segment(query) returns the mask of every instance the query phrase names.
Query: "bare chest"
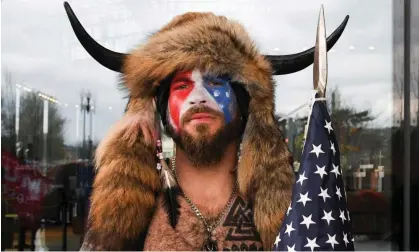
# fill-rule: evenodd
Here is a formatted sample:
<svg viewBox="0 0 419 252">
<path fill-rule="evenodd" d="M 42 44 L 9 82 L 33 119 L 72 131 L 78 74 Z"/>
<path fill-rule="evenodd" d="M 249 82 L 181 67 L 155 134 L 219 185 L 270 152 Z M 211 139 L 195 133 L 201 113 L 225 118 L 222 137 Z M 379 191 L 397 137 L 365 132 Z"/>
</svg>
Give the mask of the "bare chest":
<svg viewBox="0 0 419 252">
<path fill-rule="evenodd" d="M 197 250 L 201 250 L 208 237 L 204 225 L 183 198 L 180 202 L 181 206 L 179 221 L 175 230 L 170 226 L 167 216 L 161 205 L 160 201 L 150 226 L 146 240 L 144 250 Z M 232 204 L 213 233 L 213 238 L 216 242 L 219 251 L 238 251 L 254 251 L 263 250 L 259 235 L 253 223 L 253 213 L 245 200 L 241 197 L 236 197 Z"/>
</svg>

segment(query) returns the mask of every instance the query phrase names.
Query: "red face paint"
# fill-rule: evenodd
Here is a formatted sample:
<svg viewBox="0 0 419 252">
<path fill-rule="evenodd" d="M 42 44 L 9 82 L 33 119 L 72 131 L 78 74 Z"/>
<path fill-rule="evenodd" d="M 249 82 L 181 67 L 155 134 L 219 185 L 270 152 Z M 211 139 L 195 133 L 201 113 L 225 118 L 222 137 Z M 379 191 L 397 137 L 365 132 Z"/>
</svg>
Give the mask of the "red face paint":
<svg viewBox="0 0 419 252">
<path fill-rule="evenodd" d="M 179 129 L 180 125 L 180 114 L 182 106 L 192 90 L 194 85 L 193 81 L 191 79 L 192 71 L 177 73 L 171 82 L 169 100 L 168 104 L 169 108 L 169 113 L 172 125 L 175 129 Z"/>
<path fill-rule="evenodd" d="M 221 78 L 203 77 L 199 70 L 177 73 L 171 82 L 169 100 L 168 104 L 169 120 L 171 124 L 176 131 L 180 128 L 182 117 L 191 107 L 203 104 L 214 111 L 218 111 L 224 115 L 226 123 L 231 121 L 236 110 L 236 99 L 229 83 L 229 81 Z"/>
</svg>

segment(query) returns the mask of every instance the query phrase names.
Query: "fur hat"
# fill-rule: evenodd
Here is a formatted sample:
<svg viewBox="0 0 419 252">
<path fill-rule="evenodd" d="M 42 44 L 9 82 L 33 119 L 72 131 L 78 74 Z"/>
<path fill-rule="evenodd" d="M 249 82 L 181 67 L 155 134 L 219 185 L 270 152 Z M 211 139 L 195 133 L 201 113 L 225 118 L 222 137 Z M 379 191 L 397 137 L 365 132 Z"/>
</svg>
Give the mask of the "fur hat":
<svg viewBox="0 0 419 252">
<path fill-rule="evenodd" d="M 287 147 L 274 116 L 274 86 L 273 75 L 287 74 L 299 71 L 312 64 L 314 57 L 314 47 L 298 54 L 276 56 L 262 55 L 242 25 L 223 16 L 217 16 L 211 13 L 188 13 L 176 17 L 160 30 L 149 37 L 148 41 L 128 54 L 113 52 L 96 43 L 86 32 L 67 3 L 65 8 L 76 35 L 89 54 L 101 64 L 110 69 L 122 73 L 121 77 L 130 97 L 125 114 L 113 127 L 101 142 L 96 152 L 96 165 L 98 170 L 91 199 L 87 238 L 91 244 L 99 244 L 106 250 L 137 249 L 139 237 L 144 237 L 156 206 L 156 199 L 162 187 L 156 168 L 156 137 L 154 131 L 156 123 L 156 107 L 154 99 L 158 85 L 169 75 L 177 71 L 187 71 L 197 68 L 206 73 L 218 75 L 228 74 L 234 82 L 240 83 L 247 91 L 250 97 L 247 120 L 243 135 L 241 156 L 241 160 L 237 171 L 240 191 L 249 198 L 253 208 L 254 222 L 260 234 L 265 249 L 271 249 L 283 218 L 291 201 L 292 186 L 295 181 L 292 165 L 292 156 Z M 329 50 L 336 42 L 345 28 L 348 17 L 327 40 Z"/>
</svg>

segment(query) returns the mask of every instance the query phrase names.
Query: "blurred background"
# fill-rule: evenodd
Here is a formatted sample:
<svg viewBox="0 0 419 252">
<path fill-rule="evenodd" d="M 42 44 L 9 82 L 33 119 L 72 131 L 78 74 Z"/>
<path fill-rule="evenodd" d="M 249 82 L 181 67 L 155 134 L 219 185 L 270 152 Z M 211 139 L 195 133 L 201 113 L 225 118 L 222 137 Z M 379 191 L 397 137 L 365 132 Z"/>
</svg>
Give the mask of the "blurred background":
<svg viewBox="0 0 419 252">
<path fill-rule="evenodd" d="M 404 0 L 305 1 L 301 2 L 270 0 L 257 1 L 245 0 L 224 1 L 208 0 L 134 0 L 70 0 L 69 2 L 82 24 L 95 40 L 113 51 L 128 52 L 146 40 L 147 36 L 160 28 L 175 16 L 190 11 L 209 11 L 241 22 L 256 42 L 263 54 L 289 54 L 302 51 L 314 46 L 320 4 L 324 4 L 327 36 L 350 14 L 350 19 L 342 36 L 328 55 L 328 104 L 334 129 L 340 145 L 341 163 L 354 228 L 356 250 L 400 250 L 400 233 L 402 229 L 403 168 L 407 159 L 403 156 L 406 139 L 410 139 L 411 184 L 417 186 L 417 166 L 418 140 L 419 32 L 412 25 L 419 22 L 419 1 L 411 1 L 411 22 L 406 26 L 404 22 Z M 117 87 L 118 75 L 95 62 L 83 49 L 73 32 L 63 7 L 63 1 L 47 0 L 1 0 L 1 96 L 2 246 L 2 250 L 78 250 L 84 234 L 84 225 L 89 206 L 89 197 L 94 176 L 93 159 L 96 146 L 110 128 L 123 114 L 127 100 Z M 308 109 L 307 103 L 311 97 L 313 68 L 311 66 L 298 73 L 276 77 L 276 114 L 290 150 L 294 153 L 294 170 L 298 170 Z M 410 51 L 410 83 L 404 83 L 404 31 L 406 27 L 411 32 Z M 173 143 L 166 137 L 163 144 L 165 158 L 173 155 Z M 410 84 L 410 95 L 405 95 L 405 86 Z M 409 137 L 403 135 L 408 127 Z M 410 105 L 405 109 L 406 98 Z"/>
</svg>

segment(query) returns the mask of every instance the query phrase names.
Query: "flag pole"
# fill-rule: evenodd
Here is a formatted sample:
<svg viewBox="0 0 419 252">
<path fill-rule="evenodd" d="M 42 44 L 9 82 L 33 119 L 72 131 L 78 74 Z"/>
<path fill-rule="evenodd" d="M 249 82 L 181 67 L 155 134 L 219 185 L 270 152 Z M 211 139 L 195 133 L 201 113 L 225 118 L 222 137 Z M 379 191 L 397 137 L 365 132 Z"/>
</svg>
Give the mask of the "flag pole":
<svg viewBox="0 0 419 252">
<path fill-rule="evenodd" d="M 319 97 L 325 97 L 327 82 L 327 70 L 328 72 L 327 56 L 326 30 L 325 24 L 324 9 L 322 4 L 321 6 L 318 21 L 315 49 L 314 59 L 313 66 L 313 80 L 314 90 L 317 90 Z"/>
<path fill-rule="evenodd" d="M 324 9 L 322 4 L 321 6 L 318 21 L 316 38 L 314 59 L 313 66 L 313 88 L 317 93 L 319 98 L 325 98 L 327 82 L 327 71 L 328 73 L 327 55 L 326 28 L 325 26 Z M 312 112 L 312 108 L 316 99 L 315 95 L 314 93 L 310 105 L 310 110 L 308 116 L 307 123 L 305 127 L 304 135 L 304 139 L 308 138 L 307 137 L 308 129 L 310 123 L 310 119 Z"/>
</svg>

